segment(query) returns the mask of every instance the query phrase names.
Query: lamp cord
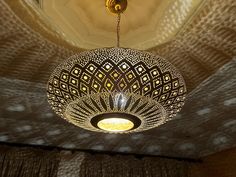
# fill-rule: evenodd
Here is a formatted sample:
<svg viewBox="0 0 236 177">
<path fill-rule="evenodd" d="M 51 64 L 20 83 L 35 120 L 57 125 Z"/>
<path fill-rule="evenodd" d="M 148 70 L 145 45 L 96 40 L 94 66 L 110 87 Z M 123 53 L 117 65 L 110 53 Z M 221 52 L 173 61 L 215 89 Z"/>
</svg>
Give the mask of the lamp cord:
<svg viewBox="0 0 236 177">
<path fill-rule="evenodd" d="M 117 47 L 120 47 L 120 27 L 121 15 L 122 14 L 118 13 L 117 20 Z"/>
</svg>

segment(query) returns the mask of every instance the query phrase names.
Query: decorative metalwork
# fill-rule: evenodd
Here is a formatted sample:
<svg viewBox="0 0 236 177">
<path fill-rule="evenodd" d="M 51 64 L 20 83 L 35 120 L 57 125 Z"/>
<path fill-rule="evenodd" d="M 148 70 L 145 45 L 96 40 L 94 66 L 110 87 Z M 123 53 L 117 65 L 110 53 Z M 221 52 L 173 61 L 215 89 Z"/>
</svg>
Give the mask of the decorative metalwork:
<svg viewBox="0 0 236 177">
<path fill-rule="evenodd" d="M 127 0 L 105 0 L 105 5 L 109 12 L 113 13 L 114 14 L 118 14 L 122 13 L 126 10 L 128 2 L 127 4 Z"/>
<path fill-rule="evenodd" d="M 111 113 L 129 114 L 138 118 L 141 122 L 140 126 L 126 132 L 137 132 L 147 130 L 158 126 L 173 118 L 180 110 L 184 104 L 186 88 L 184 80 L 178 70 L 168 62 L 160 57 L 147 52 L 132 49 L 116 48 L 103 48 L 84 52 L 73 56 L 63 63 L 58 66 L 52 74 L 48 83 L 48 100 L 53 109 L 59 116 L 76 125 L 83 128 L 94 131 L 107 132 L 92 125 L 91 122 L 92 118 L 102 114 Z"/>
</svg>

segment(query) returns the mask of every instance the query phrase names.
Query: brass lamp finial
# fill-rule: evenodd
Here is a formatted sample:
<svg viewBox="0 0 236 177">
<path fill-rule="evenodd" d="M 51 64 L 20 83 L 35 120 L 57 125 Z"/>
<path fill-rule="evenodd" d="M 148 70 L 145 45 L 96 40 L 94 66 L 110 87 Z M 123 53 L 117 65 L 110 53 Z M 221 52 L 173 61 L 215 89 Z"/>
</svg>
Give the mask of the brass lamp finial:
<svg viewBox="0 0 236 177">
<path fill-rule="evenodd" d="M 118 14 L 122 13 L 126 10 L 127 6 L 127 0 L 105 0 L 106 5 L 105 3 L 107 10 L 108 8 L 108 11 L 114 14 Z"/>
</svg>

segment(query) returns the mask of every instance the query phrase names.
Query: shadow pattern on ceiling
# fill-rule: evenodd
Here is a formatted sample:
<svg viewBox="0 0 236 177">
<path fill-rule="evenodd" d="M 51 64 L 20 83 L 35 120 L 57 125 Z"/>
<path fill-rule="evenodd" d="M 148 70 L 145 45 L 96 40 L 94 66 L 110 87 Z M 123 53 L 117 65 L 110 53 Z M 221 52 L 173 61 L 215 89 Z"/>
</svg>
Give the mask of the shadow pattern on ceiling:
<svg viewBox="0 0 236 177">
<path fill-rule="evenodd" d="M 0 141 L 7 142 L 62 147 L 72 149 L 88 149 L 93 150 L 143 154 L 162 155 L 176 157 L 196 158 L 211 154 L 218 151 L 236 146 L 235 137 L 236 139 L 236 121 L 234 117 L 236 113 L 236 81 L 236 60 L 233 60 L 220 69 L 218 72 L 205 81 L 194 90 L 188 98 L 182 112 L 178 114 L 176 119 L 165 124 L 158 128 L 140 133 L 120 135 L 118 134 L 111 134 L 97 133 L 84 130 L 72 125 L 57 117 L 51 110 L 48 105 L 45 95 L 46 91 L 43 84 L 37 84 L 30 82 L 19 80 L 14 80 L 2 77 L 0 80 L 1 97 L 0 116 Z"/>
<path fill-rule="evenodd" d="M 85 50 L 71 46 L 57 33 L 34 12 L 27 8 L 23 0 L 10 1 L 0 0 L 0 84 L 1 90 L 0 97 L 1 101 L 0 110 L 0 141 L 50 146 L 50 145 L 76 149 L 89 149 L 107 151 L 160 155 L 179 157 L 200 157 L 228 148 L 236 146 L 236 123 L 234 119 L 236 107 L 235 88 L 236 63 L 233 59 L 236 55 L 236 0 L 207 0 L 198 12 L 186 25 L 182 32 L 177 35 L 175 39 L 163 45 L 152 48 L 148 50 L 167 59 L 181 71 L 186 81 L 188 90 L 192 91 L 183 110 L 176 120 L 171 121 L 159 128 L 145 132 L 131 135 L 113 135 L 89 132 L 75 127 L 56 117 L 51 111 L 46 99 L 46 83 L 52 70 L 64 59 L 73 54 Z"/>
</svg>

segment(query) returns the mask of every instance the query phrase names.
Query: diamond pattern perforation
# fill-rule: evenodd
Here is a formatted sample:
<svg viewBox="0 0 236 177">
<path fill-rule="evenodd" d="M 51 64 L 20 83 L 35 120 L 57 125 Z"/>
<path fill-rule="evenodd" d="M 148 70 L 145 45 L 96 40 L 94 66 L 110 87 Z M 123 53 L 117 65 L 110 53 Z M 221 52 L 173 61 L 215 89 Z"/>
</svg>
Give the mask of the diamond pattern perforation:
<svg viewBox="0 0 236 177">
<path fill-rule="evenodd" d="M 73 56 L 67 61 L 59 66 L 52 75 L 48 84 L 48 94 L 49 102 L 57 114 L 67 119 L 69 115 L 71 122 L 77 122 L 76 119 L 81 119 L 88 124 L 90 124 L 85 120 L 98 113 L 115 112 L 128 112 L 138 117 L 144 121 L 142 125 L 146 125 L 141 129 L 152 128 L 149 126 L 158 124 L 159 119 L 164 120 L 172 118 L 176 113 L 180 111 L 184 101 L 186 90 L 185 84 L 180 74 L 171 64 L 157 56 L 148 53 L 130 49 L 113 48 L 107 49 L 98 49 L 88 52 L 84 52 L 79 55 Z M 160 104 L 157 110 L 151 108 L 145 112 L 144 108 L 149 105 L 144 102 L 142 98 L 134 97 L 130 99 L 130 94 L 138 95 L 141 97 L 145 97 L 150 101 Z M 86 100 L 78 105 L 75 101 L 84 98 L 91 98 L 91 95 L 99 95 L 99 99 Z M 113 97 L 111 93 L 124 94 L 128 97 Z M 65 116 L 64 112 L 69 110 L 73 101 L 73 111 Z M 122 100 L 130 100 L 127 104 L 120 104 Z M 163 109 L 166 113 L 154 112 Z M 157 123 L 151 123 L 145 120 L 149 119 Z M 79 125 L 88 129 L 88 125 Z M 153 110 L 151 115 L 147 112 Z"/>
</svg>

